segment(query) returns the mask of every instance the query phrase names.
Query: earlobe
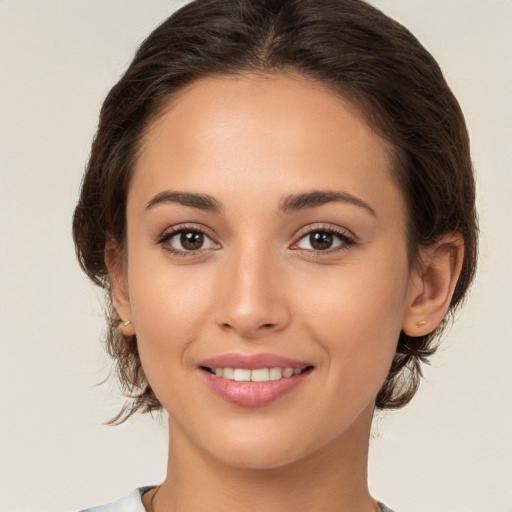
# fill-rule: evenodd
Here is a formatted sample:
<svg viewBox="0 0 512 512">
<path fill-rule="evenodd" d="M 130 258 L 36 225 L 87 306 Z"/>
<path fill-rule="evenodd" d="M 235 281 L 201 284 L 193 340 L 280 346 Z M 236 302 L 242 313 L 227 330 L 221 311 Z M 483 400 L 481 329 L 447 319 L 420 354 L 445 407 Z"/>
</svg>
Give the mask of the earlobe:
<svg viewBox="0 0 512 512">
<path fill-rule="evenodd" d="M 413 270 L 414 274 L 411 279 L 407 308 L 403 321 L 402 330 L 408 335 L 413 337 L 426 335 L 436 329 L 447 313 L 462 266 L 464 247 L 462 236 L 457 233 L 447 233 L 435 245 L 421 250 L 418 268 Z"/>
<path fill-rule="evenodd" d="M 115 309 L 120 318 L 119 327 L 122 334 L 126 336 L 133 336 L 135 332 L 132 316 L 125 265 L 123 259 L 123 252 L 116 241 L 109 239 L 106 244 L 105 249 L 105 261 L 109 276 L 112 302 Z"/>
</svg>

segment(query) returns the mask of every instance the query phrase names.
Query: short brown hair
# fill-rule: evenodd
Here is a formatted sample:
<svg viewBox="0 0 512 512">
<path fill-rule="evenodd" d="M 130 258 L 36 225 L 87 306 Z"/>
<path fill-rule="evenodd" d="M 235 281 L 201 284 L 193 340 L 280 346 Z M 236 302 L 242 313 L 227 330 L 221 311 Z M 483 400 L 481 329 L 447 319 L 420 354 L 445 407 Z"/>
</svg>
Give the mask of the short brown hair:
<svg viewBox="0 0 512 512">
<path fill-rule="evenodd" d="M 146 412 L 162 408 L 144 374 L 138 354 L 136 337 L 124 337 L 119 331 L 119 317 L 112 306 L 109 281 L 104 255 L 106 240 L 110 237 L 123 245 L 126 226 L 126 198 L 132 170 L 145 129 L 174 94 L 190 83 L 203 77 L 247 73 L 275 73 L 292 71 L 322 84 L 355 104 L 378 133 L 389 141 L 393 149 L 394 173 L 407 204 L 409 261 L 414 262 L 419 247 L 433 244 L 444 233 L 456 231 L 462 235 L 464 242 L 464 261 L 450 306 L 450 314 L 461 304 L 473 279 L 476 267 L 478 230 L 475 206 L 475 188 L 467 131 L 462 113 L 435 60 L 406 28 L 362 0 L 195 0 L 179 9 L 153 31 L 141 45 L 127 70 L 105 99 L 73 221 L 73 234 L 80 265 L 87 275 L 107 292 L 109 328 L 106 342 L 109 354 L 116 360 L 118 376 L 125 394 L 131 399 L 114 421 L 122 421 L 138 410 Z M 377 408 L 398 408 L 409 402 L 419 386 L 422 364 L 435 352 L 445 322 L 428 336 L 411 337 L 402 332 L 389 374 L 376 399 Z"/>
</svg>

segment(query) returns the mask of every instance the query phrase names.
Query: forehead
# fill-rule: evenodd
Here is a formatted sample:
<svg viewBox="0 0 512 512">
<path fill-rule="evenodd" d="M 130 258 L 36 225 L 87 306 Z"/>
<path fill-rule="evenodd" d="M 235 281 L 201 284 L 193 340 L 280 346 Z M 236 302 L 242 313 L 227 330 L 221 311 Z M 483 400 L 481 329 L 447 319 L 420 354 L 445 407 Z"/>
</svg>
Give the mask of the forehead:
<svg viewBox="0 0 512 512">
<path fill-rule="evenodd" d="M 363 116 L 353 103 L 320 83 L 294 73 L 280 74 L 250 74 L 206 77 L 193 82 L 175 94 L 147 130 L 142 145 L 143 150 L 149 147 L 155 148 L 161 143 L 172 143 L 171 136 L 182 144 L 185 140 L 203 143 L 203 150 L 206 144 L 215 140 L 219 142 L 225 137 L 234 142 L 242 137 L 253 138 L 251 144 L 266 144 L 268 150 L 261 153 L 263 157 L 273 146 L 265 135 L 274 135 L 279 132 L 279 143 L 285 139 L 295 142 L 297 149 L 311 147 L 306 142 L 310 139 L 320 150 L 325 146 L 334 144 L 341 148 L 348 143 L 352 145 L 369 143 L 367 150 L 375 149 L 379 154 L 391 152 L 391 145 L 374 133 Z M 346 137 L 348 128 L 350 132 L 350 140 Z"/>
<path fill-rule="evenodd" d="M 131 189 L 146 200 L 165 189 L 191 190 L 196 189 L 215 196 L 234 189 L 242 196 L 251 197 L 258 192 L 265 194 L 269 187 L 287 194 L 303 192 L 307 189 L 341 188 L 354 195 L 380 202 L 384 192 L 394 195 L 395 202 L 401 199 L 392 177 L 390 145 L 373 131 L 363 116 L 351 102 L 329 90 L 321 84 L 293 74 L 208 77 L 194 82 L 174 96 L 146 132 L 136 166 Z"/>
</svg>

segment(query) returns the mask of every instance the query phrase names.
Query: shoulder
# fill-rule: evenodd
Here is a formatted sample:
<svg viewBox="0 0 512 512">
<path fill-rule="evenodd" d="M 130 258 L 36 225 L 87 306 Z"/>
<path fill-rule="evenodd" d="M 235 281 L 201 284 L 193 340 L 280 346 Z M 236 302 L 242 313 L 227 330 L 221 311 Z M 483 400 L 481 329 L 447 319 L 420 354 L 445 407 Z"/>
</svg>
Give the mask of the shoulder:
<svg viewBox="0 0 512 512">
<path fill-rule="evenodd" d="M 384 504 L 379 502 L 379 504 L 381 512 L 395 512 L 384 505 Z"/>
<path fill-rule="evenodd" d="M 144 506 L 142 503 L 142 495 L 153 487 L 141 487 L 134 490 L 117 501 L 85 509 L 79 512 L 145 512 Z"/>
</svg>

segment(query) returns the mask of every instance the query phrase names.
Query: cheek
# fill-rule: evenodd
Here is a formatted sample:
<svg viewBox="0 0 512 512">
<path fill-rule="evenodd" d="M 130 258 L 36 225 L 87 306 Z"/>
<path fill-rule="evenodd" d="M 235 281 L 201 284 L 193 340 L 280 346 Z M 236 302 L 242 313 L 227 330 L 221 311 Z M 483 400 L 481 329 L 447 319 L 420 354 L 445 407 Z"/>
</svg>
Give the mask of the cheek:
<svg viewBox="0 0 512 512">
<path fill-rule="evenodd" d="M 160 254 L 155 257 L 151 251 L 138 251 L 135 247 L 130 256 L 128 269 L 130 298 L 132 314 L 136 328 L 139 355 L 147 378 L 160 401 L 168 408 L 168 402 L 181 394 L 176 392 L 181 383 L 174 376 L 184 376 L 183 369 L 194 369 L 190 356 L 192 352 L 190 348 L 201 335 L 205 321 L 211 308 L 211 294 L 206 291 L 212 287 L 208 285 L 208 273 L 191 267 L 171 266 Z"/>
<path fill-rule="evenodd" d="M 147 272 L 141 280 L 134 278 L 130 286 L 130 291 L 132 311 L 137 329 L 137 335 L 141 346 L 149 345 L 153 352 L 164 352 L 185 346 L 197 336 L 210 300 L 205 286 L 200 286 L 196 279 L 187 279 L 186 274 L 168 271 L 163 274 Z"/>
<path fill-rule="evenodd" d="M 332 386 L 343 390 L 350 396 L 357 396 L 366 393 L 367 398 L 371 398 L 378 392 L 386 377 L 393 359 L 402 324 L 408 278 L 406 259 L 403 263 L 395 260 L 396 266 L 383 261 L 370 265 L 340 268 L 331 279 L 324 280 L 321 288 L 312 286 L 313 283 L 304 283 L 303 296 L 307 297 L 303 315 L 299 317 L 306 330 L 311 332 L 317 342 L 323 349 L 330 366 L 329 370 Z"/>
</svg>

